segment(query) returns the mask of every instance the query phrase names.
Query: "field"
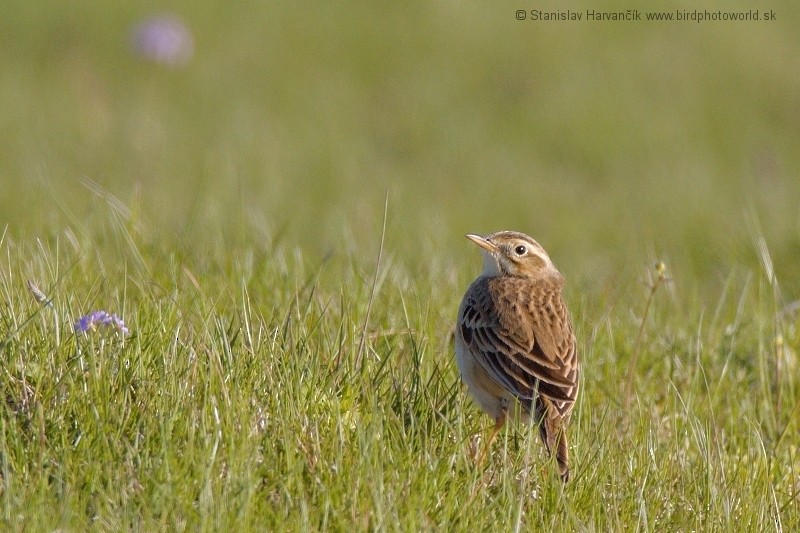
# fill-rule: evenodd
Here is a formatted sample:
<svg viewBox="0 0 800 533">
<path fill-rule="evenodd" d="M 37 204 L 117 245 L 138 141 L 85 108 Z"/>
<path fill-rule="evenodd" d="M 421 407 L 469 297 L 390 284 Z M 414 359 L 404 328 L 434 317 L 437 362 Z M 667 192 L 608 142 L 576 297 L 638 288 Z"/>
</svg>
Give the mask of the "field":
<svg viewBox="0 0 800 533">
<path fill-rule="evenodd" d="M 192 32 L 192 48 L 170 65 L 132 46 L 136 25 L 161 12 L 154 2 L 64 3 L 15 2 L 0 17 L 0 527 L 10 531 L 800 531 L 800 278 L 800 14 L 789 0 L 736 8 L 775 13 L 775 21 L 534 21 L 530 9 L 565 10 L 557 4 L 418 2 L 174 2 L 169 10 Z M 482 465 L 471 457 L 493 423 L 467 399 L 455 365 L 451 335 L 460 298 L 482 267 L 479 253 L 463 234 L 521 230 L 541 242 L 567 279 L 566 298 L 575 323 L 583 366 L 581 392 L 570 426 L 574 475 L 563 487 L 533 428 L 507 425 Z M 127 335 L 112 323 L 75 331 L 76 321 L 102 310 L 124 321 Z M 723 1 L 702 5 L 661 1 L 663 12 L 728 9 Z M 575 0 L 569 10 L 626 11 L 630 5 Z"/>
</svg>

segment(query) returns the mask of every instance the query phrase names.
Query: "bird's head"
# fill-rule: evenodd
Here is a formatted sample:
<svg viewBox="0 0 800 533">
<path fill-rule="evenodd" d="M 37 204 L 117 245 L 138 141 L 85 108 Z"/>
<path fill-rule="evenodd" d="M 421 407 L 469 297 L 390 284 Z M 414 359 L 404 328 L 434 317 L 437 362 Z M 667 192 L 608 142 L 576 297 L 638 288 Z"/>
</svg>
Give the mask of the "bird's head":
<svg viewBox="0 0 800 533">
<path fill-rule="evenodd" d="M 535 278 L 542 278 L 555 275 L 560 275 L 543 247 L 530 237 L 522 233 L 513 231 L 500 231 L 484 237 L 469 233 L 465 236 L 480 247 L 484 260 L 484 270 L 482 275 L 489 277 L 507 275 Z"/>
</svg>

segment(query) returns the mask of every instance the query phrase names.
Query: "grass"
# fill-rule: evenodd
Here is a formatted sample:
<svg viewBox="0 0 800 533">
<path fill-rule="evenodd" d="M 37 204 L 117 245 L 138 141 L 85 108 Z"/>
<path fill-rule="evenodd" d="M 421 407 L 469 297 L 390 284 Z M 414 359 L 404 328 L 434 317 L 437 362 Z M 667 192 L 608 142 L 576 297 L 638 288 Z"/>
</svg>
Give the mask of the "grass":
<svg viewBox="0 0 800 533">
<path fill-rule="evenodd" d="M 0 21 L 0 133 L 0 224 L 0 525 L 6 530 L 401 530 L 794 531 L 800 527 L 800 407 L 797 255 L 800 250 L 800 164 L 796 98 L 800 75 L 788 66 L 800 51 L 790 2 L 777 2 L 775 24 L 529 24 L 514 20 L 515 4 L 482 8 L 431 4 L 353 5 L 363 16 L 324 4 L 301 10 L 289 4 L 246 2 L 224 7 L 175 4 L 195 34 L 195 57 L 187 67 L 172 71 L 131 57 L 125 41 L 129 26 L 150 12 L 142 5 L 77 3 L 67 8 L 19 4 Z M 484 467 L 468 459 L 475 438 L 492 424 L 466 397 L 458 379 L 450 336 L 458 303 L 481 261 L 462 234 L 514 228 L 535 235 L 564 273 L 583 363 L 582 391 L 570 427 L 575 474 L 563 488 L 531 427 L 505 428 Z M 74 333 L 73 321 L 97 308 L 121 315 L 132 334 Z M 654 287 L 663 260 L 669 281 Z M 26 282 L 32 281 L 47 298 L 39 302 Z"/>
</svg>

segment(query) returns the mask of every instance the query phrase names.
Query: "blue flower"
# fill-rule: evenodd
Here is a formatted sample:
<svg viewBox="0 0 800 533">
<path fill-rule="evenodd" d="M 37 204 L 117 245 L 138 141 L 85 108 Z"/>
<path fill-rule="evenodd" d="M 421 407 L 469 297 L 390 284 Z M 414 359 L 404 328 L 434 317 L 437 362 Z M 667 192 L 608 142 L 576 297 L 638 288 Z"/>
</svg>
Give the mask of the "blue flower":
<svg viewBox="0 0 800 533">
<path fill-rule="evenodd" d="M 91 330 L 95 330 L 102 326 L 105 327 L 111 327 L 119 331 L 124 336 L 128 334 L 129 330 L 125 325 L 122 319 L 115 314 L 111 314 L 105 311 L 99 310 L 84 316 L 77 320 L 74 325 L 75 332 L 87 332 Z"/>
</svg>

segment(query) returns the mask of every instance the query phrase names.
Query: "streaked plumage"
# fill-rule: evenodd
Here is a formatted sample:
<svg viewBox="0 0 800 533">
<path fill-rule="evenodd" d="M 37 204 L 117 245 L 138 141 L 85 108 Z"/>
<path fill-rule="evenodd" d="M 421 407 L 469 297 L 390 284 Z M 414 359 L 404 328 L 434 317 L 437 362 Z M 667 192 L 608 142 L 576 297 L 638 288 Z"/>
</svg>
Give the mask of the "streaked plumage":
<svg viewBox="0 0 800 533">
<path fill-rule="evenodd" d="M 566 426 L 577 395 L 579 370 L 576 343 L 570 318 L 562 297 L 563 278 L 541 246 L 527 235 L 517 232 L 504 231 L 491 234 L 485 238 L 474 235 L 466 236 L 480 246 L 484 257 L 484 271 L 469 287 L 460 306 L 456 331 L 456 356 L 462 379 L 478 405 L 495 420 L 495 435 L 505 422 L 509 410 L 517 400 L 521 403 L 523 419 L 540 423 L 540 434 L 548 451 L 556 456 L 561 478 L 565 482 L 569 479 L 568 448 Z"/>
</svg>

